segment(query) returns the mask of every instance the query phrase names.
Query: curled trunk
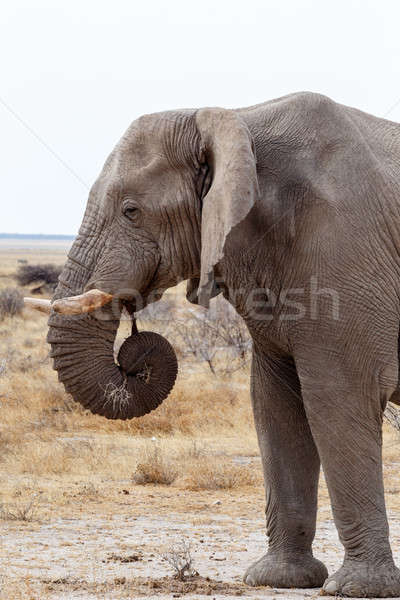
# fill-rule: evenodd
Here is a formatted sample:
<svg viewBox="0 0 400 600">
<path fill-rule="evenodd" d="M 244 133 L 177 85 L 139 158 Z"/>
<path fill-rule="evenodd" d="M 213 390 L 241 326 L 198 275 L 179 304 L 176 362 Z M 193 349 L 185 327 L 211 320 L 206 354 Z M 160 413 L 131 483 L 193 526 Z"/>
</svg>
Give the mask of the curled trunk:
<svg viewBox="0 0 400 600">
<path fill-rule="evenodd" d="M 119 322 L 109 311 L 109 320 L 100 320 L 89 314 L 69 316 L 52 313 L 49 320 L 48 341 L 51 345 L 51 355 L 60 380 L 74 399 L 95 414 L 102 415 L 110 419 L 128 419 L 144 415 L 159 406 L 172 390 L 177 374 L 177 362 L 174 350 L 166 339 L 153 332 L 137 332 L 135 325 L 133 334 L 122 343 L 116 363 L 114 356 L 114 344 Z M 61 298 L 82 292 L 86 274 L 84 267 L 80 267 L 68 260 L 54 298 Z"/>
</svg>

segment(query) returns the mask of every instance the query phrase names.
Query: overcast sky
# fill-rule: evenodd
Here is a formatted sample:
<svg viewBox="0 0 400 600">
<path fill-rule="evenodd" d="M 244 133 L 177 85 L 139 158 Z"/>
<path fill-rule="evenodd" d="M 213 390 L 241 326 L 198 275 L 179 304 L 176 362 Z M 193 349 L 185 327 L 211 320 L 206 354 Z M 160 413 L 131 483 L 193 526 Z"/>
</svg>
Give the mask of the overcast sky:
<svg viewBox="0 0 400 600">
<path fill-rule="evenodd" d="M 132 120 L 144 113 L 174 108 L 208 106 L 241 107 L 300 90 L 320 91 L 338 101 L 400 122 L 400 2 L 396 0 L 203 0 L 67 0 L 3 0 L 0 15 L 0 53 L 1 59 L 0 106 L 1 213 L 0 232 L 76 234 L 82 217 L 88 191 L 112 148 Z"/>
</svg>

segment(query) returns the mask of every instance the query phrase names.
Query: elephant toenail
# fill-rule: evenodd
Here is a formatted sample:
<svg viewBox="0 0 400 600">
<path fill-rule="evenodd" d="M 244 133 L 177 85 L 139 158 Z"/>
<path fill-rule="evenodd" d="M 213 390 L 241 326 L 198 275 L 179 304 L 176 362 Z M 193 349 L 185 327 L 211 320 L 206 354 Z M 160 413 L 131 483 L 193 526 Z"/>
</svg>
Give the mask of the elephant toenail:
<svg viewBox="0 0 400 600">
<path fill-rule="evenodd" d="M 362 594 L 362 589 L 354 583 L 350 582 L 343 586 L 342 592 L 344 595 L 351 596 L 361 596 Z"/>
<path fill-rule="evenodd" d="M 336 593 L 337 589 L 337 584 L 335 580 L 330 580 L 324 585 L 323 590 L 328 593 L 331 594 L 332 594 Z"/>
</svg>

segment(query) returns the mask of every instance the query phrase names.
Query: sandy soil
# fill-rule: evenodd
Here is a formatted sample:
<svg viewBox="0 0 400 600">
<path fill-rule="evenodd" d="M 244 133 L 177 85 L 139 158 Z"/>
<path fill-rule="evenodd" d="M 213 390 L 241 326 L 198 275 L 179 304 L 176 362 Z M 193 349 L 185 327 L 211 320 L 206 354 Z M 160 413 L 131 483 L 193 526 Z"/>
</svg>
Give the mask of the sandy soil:
<svg viewBox="0 0 400 600">
<path fill-rule="evenodd" d="M 84 495 L 81 482 L 71 482 L 70 488 L 62 493 L 66 501 L 55 509 L 43 498 L 40 509 L 41 517 L 30 522 L 3 522 L 0 550 L 5 586 L 9 590 L 13 580 L 20 588 L 24 581 L 30 598 L 44 597 L 59 600 L 137 598 L 141 597 L 163 599 L 179 597 L 191 598 L 270 598 L 279 596 L 286 599 L 317 597 L 319 590 L 279 590 L 267 588 L 250 589 L 240 582 L 247 566 L 264 553 L 266 543 L 264 529 L 262 491 L 208 492 L 187 492 L 159 486 L 134 486 L 129 482 L 121 480 L 120 484 L 104 482 L 101 497 L 90 497 L 90 490 Z M 330 573 L 341 565 L 342 551 L 326 500 L 324 490 L 321 490 L 321 500 L 314 554 L 326 563 Z M 183 539 L 190 543 L 194 569 L 200 574 L 181 583 L 173 578 L 171 568 L 162 558 L 160 554 Z M 400 556 L 400 515 L 398 511 L 390 511 L 392 543 L 395 555 Z"/>
</svg>

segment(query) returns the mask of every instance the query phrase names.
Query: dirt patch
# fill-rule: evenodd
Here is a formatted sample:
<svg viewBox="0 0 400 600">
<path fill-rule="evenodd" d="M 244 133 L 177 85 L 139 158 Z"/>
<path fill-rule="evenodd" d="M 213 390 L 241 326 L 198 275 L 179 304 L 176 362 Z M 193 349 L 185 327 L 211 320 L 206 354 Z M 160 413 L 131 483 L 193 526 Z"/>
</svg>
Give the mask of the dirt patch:
<svg viewBox="0 0 400 600">
<path fill-rule="evenodd" d="M 138 577 L 130 579 L 123 577 L 116 577 L 113 582 L 92 583 L 84 580 L 63 578 L 54 580 L 42 580 L 48 592 L 66 593 L 70 592 L 87 593 L 102 597 L 108 594 L 118 593 L 118 597 L 142 597 L 165 595 L 171 598 L 177 598 L 191 594 L 209 596 L 216 594 L 224 596 L 242 596 L 248 593 L 249 589 L 245 584 L 224 582 L 207 577 L 195 576 L 184 581 L 180 581 L 170 576 L 166 576 L 158 579 L 145 577 Z"/>
<path fill-rule="evenodd" d="M 220 504 L 215 505 L 215 496 L 209 495 L 206 512 L 204 516 L 205 493 L 186 493 L 174 499 L 176 508 L 182 501 L 182 513 L 170 511 L 172 500 L 168 492 L 163 500 L 161 490 L 157 498 L 147 490 L 138 490 L 137 498 L 132 494 L 123 496 L 127 503 L 135 500 L 134 505 L 98 505 L 89 513 L 90 505 L 75 508 L 75 516 L 54 516 L 49 521 L 32 523 L 2 522 L 0 550 L 0 579 L 5 578 L 0 595 L 1 600 L 97 600 L 101 598 L 107 600 L 132 599 L 144 597 L 156 600 L 170 600 L 175 597 L 200 600 L 211 598 L 227 600 L 239 597 L 248 600 L 264 600 L 279 597 L 289 600 L 318 597 L 319 590 L 280 590 L 266 587 L 250 588 L 241 582 L 246 568 L 264 553 L 266 548 L 265 523 L 257 497 L 242 497 L 227 492 L 219 496 Z M 343 554 L 329 508 L 321 505 L 314 548 L 317 557 L 323 560 L 331 574 L 341 565 Z M 183 582 L 174 579 L 171 568 L 162 558 L 162 553 L 184 538 L 192 545 L 193 568 L 200 574 Z M 392 545 L 396 558 L 399 552 L 400 524 L 398 513 L 390 512 Z"/>
<path fill-rule="evenodd" d="M 111 552 L 103 562 L 118 562 L 123 564 L 126 563 L 130 563 L 137 562 L 141 560 L 142 560 L 143 556 L 141 553 L 137 553 L 128 555 L 119 555 Z"/>
</svg>

